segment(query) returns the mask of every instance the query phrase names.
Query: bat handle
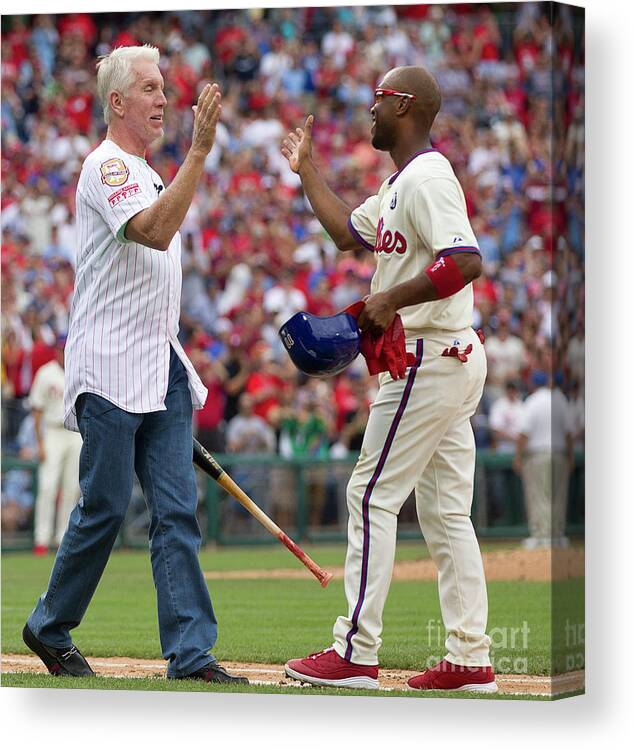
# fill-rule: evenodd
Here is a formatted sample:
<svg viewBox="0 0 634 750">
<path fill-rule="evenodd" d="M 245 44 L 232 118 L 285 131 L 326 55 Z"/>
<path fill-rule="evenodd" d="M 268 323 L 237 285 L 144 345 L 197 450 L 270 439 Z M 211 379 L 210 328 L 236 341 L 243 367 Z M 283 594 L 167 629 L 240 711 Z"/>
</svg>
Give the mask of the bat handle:
<svg viewBox="0 0 634 750">
<path fill-rule="evenodd" d="M 211 476 L 217 482 L 224 473 L 224 470 L 211 454 L 207 450 L 195 437 L 193 440 L 193 462 L 200 468 Z"/>
</svg>

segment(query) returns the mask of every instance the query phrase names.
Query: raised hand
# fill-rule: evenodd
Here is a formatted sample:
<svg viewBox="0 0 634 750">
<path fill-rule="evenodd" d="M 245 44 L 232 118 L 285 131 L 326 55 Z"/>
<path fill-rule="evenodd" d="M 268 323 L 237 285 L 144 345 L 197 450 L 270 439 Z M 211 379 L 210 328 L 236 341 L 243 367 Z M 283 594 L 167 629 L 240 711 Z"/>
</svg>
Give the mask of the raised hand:
<svg viewBox="0 0 634 750">
<path fill-rule="evenodd" d="M 303 129 L 297 128 L 289 133 L 282 143 L 281 152 L 288 161 L 291 168 L 295 173 L 299 173 L 301 167 L 304 162 L 312 158 L 312 130 L 314 119 L 313 115 L 309 115 L 306 119 Z"/>
<path fill-rule="evenodd" d="M 192 140 L 192 148 L 206 155 L 212 148 L 215 140 L 216 128 L 222 109 L 221 100 L 222 96 L 218 84 L 207 84 L 200 93 L 197 104 L 192 107 L 194 114 L 194 124 Z"/>
</svg>

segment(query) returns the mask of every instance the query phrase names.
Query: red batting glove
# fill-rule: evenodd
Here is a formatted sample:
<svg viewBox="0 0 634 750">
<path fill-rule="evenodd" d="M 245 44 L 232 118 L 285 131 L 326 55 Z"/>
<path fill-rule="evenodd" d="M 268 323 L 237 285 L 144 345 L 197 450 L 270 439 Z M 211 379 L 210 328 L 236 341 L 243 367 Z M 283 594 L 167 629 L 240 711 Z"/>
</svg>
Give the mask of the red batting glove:
<svg viewBox="0 0 634 750">
<path fill-rule="evenodd" d="M 417 357 L 406 351 L 403 325 L 400 315 L 396 314 L 394 319 L 385 332 L 377 337 L 373 337 L 369 332 L 361 332 L 361 343 L 360 350 L 365 359 L 370 375 L 376 375 L 388 371 L 393 380 L 401 379 L 405 377 L 407 367 L 414 365 Z M 364 301 L 360 300 L 347 307 L 345 311 L 357 318 L 364 307 Z"/>
<path fill-rule="evenodd" d="M 379 374 L 387 369 L 385 365 L 383 356 L 384 338 L 383 334 L 375 338 L 368 332 L 361 332 L 361 345 L 360 350 L 366 361 L 367 366 L 370 375 L 375 375 Z"/>
<path fill-rule="evenodd" d="M 361 331 L 360 350 L 366 361 L 368 369 L 370 375 L 376 375 L 388 369 L 383 362 L 382 353 L 384 342 L 384 334 L 374 337 L 370 333 Z M 346 307 L 344 311 L 358 318 L 365 306 L 365 300 L 360 300 Z"/>
<path fill-rule="evenodd" d="M 414 365 L 417 362 L 415 356 L 406 351 L 405 339 L 402 320 L 399 314 L 396 314 L 392 323 L 385 332 L 384 337 L 383 356 L 387 369 L 394 380 L 405 378 L 407 367 Z"/>
</svg>

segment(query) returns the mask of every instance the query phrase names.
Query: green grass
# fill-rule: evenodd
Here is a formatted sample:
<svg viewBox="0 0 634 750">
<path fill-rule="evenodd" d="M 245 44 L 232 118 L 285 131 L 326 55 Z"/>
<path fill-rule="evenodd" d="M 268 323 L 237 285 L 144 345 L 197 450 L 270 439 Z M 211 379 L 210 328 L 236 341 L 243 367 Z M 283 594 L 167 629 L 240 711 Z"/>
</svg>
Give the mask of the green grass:
<svg viewBox="0 0 634 750">
<path fill-rule="evenodd" d="M 290 554 L 286 548 L 278 544 L 253 547 L 208 548 L 201 553 L 201 563 L 204 570 L 211 571 L 244 570 L 258 569 L 262 570 L 285 569 L 301 569 L 300 563 Z M 345 546 L 341 544 L 302 544 L 304 550 L 323 567 L 343 566 L 345 559 Z M 406 561 L 428 559 L 429 555 L 426 545 L 421 542 L 398 542 L 396 554 L 396 561 Z M 485 543 L 480 546 L 483 551 L 503 550 L 518 547 L 513 542 L 502 541 Z"/>
<path fill-rule="evenodd" d="M 220 580 L 208 581 L 219 625 L 219 637 L 214 652 L 220 660 L 280 663 L 330 645 L 335 616 L 345 611 L 343 581 L 334 581 L 324 590 L 314 580 Z M 87 656 L 123 656 L 160 659 L 155 594 L 147 552 L 115 552 L 112 557 L 81 627 L 73 632 L 75 642 Z M 525 671 L 530 674 L 550 674 L 551 668 L 550 585 L 543 582 L 489 582 L 489 633 L 494 639 L 494 665 L 499 673 Z M 429 657 L 445 655 L 436 582 L 394 581 L 385 608 L 381 666 L 388 668 L 420 669 Z M 21 639 L 21 629 L 39 594 L 46 588 L 53 557 L 37 558 L 25 553 L 11 553 L 2 557 L 2 652 L 7 653 L 28 653 Z M 204 570 L 219 570 L 294 567 L 299 565 L 283 548 L 244 548 L 203 551 L 201 560 Z M 558 584 L 566 593 L 571 617 L 583 621 L 582 580 Z M 306 548 L 325 567 L 343 563 L 345 547 L 332 545 Z M 424 554 L 422 545 L 398 545 L 398 559 L 414 559 Z M 526 645 L 520 630 L 525 622 L 528 629 Z M 510 629 L 516 628 L 514 644 Z"/>
<path fill-rule="evenodd" d="M 433 698 L 504 700 L 552 700 L 546 696 L 523 695 L 459 693 L 448 691 L 430 691 L 395 690 L 391 691 L 324 688 L 298 688 L 269 685 L 228 686 L 204 684 L 198 681 L 170 681 L 159 678 L 124 678 L 102 677 L 88 678 L 79 680 L 71 678 L 53 678 L 47 675 L 19 674 L 3 674 L 1 682 L 2 687 L 110 690 L 162 691 L 175 692 L 244 693 L 314 696 L 336 695 L 353 697 L 408 698 L 428 699 Z M 582 690 L 566 694 L 566 697 L 582 694 Z"/>
</svg>

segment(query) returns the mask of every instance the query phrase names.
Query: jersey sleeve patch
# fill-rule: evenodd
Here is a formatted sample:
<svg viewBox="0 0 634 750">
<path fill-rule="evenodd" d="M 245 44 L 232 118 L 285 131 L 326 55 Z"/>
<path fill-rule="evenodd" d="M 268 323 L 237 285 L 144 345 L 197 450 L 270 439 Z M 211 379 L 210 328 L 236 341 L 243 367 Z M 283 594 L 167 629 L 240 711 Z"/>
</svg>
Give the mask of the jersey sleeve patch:
<svg viewBox="0 0 634 750">
<path fill-rule="evenodd" d="M 123 160 L 119 158 L 112 158 L 107 160 L 100 165 L 101 179 L 102 183 L 111 187 L 118 187 L 125 184 L 129 178 L 130 172 Z"/>
<path fill-rule="evenodd" d="M 108 197 L 108 201 L 111 207 L 114 207 L 122 202 L 135 195 L 139 194 L 141 190 L 138 183 L 133 183 L 112 193 Z"/>
</svg>

